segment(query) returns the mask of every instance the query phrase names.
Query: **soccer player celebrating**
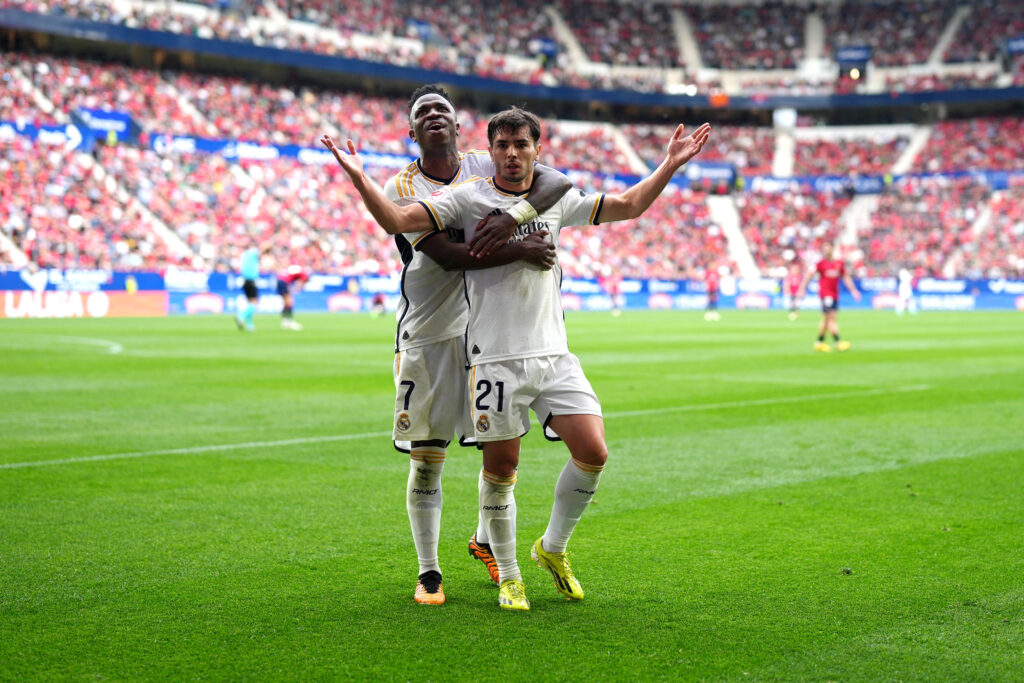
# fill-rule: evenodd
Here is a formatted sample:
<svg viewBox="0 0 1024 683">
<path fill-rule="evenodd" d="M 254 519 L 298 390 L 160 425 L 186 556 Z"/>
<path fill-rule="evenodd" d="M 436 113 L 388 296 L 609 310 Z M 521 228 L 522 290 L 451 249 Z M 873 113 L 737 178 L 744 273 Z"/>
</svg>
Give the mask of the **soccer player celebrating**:
<svg viewBox="0 0 1024 683">
<path fill-rule="evenodd" d="M 808 284 L 816 274 L 820 276 L 819 291 L 822 307 L 822 319 L 820 324 L 818 337 L 813 347 L 815 351 L 830 352 L 831 348 L 825 341 L 826 334 L 831 333 L 836 344 L 836 351 L 847 351 L 850 347 L 850 342 L 840 339 L 839 325 L 836 318 L 839 306 L 839 283 L 841 279 L 856 301 L 860 301 L 861 296 L 841 259 L 833 259 L 833 245 L 826 242 L 822 248 L 822 257 L 814 269 L 808 272 L 801 283 L 797 298 L 802 299 Z"/>
<path fill-rule="evenodd" d="M 564 175 L 542 166 L 531 196 L 488 214 L 479 226 L 472 252 L 463 238 L 463 230 L 437 231 L 427 222 L 410 229 L 408 222 L 392 232 L 404 264 L 399 308 L 394 375 L 397 389 L 393 437 L 397 449 L 410 453 L 410 472 L 407 484 L 407 509 L 420 568 L 414 598 L 422 604 L 443 604 L 446 600 L 437 552 L 442 506 L 441 477 L 452 432 L 457 432 L 462 443 L 472 443 L 472 428 L 468 422 L 465 335 L 468 313 L 462 271 L 507 264 L 520 259 L 525 268 L 550 269 L 555 263 L 554 247 L 541 232 L 528 239 L 504 245 L 517 227 L 553 205 L 572 185 Z M 384 190 L 387 200 L 404 207 L 478 175 L 491 176 L 495 169 L 486 151 L 458 152 L 459 125 L 451 98 L 446 89 L 433 83 L 416 89 L 409 100 L 409 135 L 420 147 L 421 156 L 386 183 Z M 499 577 L 485 530 L 481 527 L 469 542 L 469 553 L 483 563 L 495 583 Z M 328 135 L 323 141 L 344 166 L 343 157 Z"/>
<path fill-rule="evenodd" d="M 466 342 L 470 366 L 470 408 L 475 435 L 484 452 L 479 505 L 499 572 L 499 607 L 527 611 L 529 604 L 516 558 L 516 508 L 514 494 L 521 438 L 529 429 L 530 408 L 556 436 L 565 442 L 571 454 L 556 483 L 554 505 L 547 529 L 531 548 L 532 559 L 551 573 L 558 591 L 572 600 L 584 597 L 565 552 L 571 534 L 595 493 L 608 455 L 600 404 L 576 357 L 568 351 L 560 294 L 560 269 L 540 270 L 518 261 L 501 267 L 465 272 L 467 295 L 470 303 Z M 396 207 L 366 179 L 352 142 L 348 141 L 349 156 L 338 156 L 375 219 L 389 232 L 414 224 L 422 229 L 463 229 L 471 240 L 476 224 L 495 207 L 512 207 L 530 191 L 534 178 L 534 163 L 540 151 L 541 126 L 535 115 L 513 108 L 494 116 L 488 126 L 489 149 L 496 171 L 494 178 L 478 178 L 406 207 Z M 711 128 L 706 124 L 687 137 L 680 125 L 668 141 L 666 158 L 654 173 L 619 195 L 568 193 L 552 207 L 518 229 L 514 241 L 545 229 L 556 244 L 561 226 L 605 223 L 639 217 L 658 196 L 676 171 L 703 148 Z"/>
</svg>

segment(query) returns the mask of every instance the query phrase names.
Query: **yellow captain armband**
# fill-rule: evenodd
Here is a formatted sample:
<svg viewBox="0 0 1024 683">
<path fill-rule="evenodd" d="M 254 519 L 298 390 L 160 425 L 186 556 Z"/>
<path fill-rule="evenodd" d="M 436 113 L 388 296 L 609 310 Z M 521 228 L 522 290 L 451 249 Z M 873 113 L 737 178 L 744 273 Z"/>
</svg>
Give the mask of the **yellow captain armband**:
<svg viewBox="0 0 1024 683">
<path fill-rule="evenodd" d="M 536 218 L 538 214 L 534 207 L 526 199 L 522 199 L 505 211 L 518 223 L 516 224 L 521 225 Z"/>
</svg>

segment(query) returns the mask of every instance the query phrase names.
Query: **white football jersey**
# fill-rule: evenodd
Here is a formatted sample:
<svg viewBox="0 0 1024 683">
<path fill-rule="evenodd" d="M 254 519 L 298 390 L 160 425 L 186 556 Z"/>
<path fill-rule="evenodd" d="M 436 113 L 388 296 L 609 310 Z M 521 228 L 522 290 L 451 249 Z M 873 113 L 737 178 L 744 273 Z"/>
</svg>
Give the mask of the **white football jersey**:
<svg viewBox="0 0 1024 683">
<path fill-rule="evenodd" d="M 542 270 L 521 260 L 506 265 L 464 272 L 469 306 L 466 346 L 469 365 L 498 361 L 568 353 L 560 291 L 561 271 L 557 264 L 552 270 Z M 496 188 L 492 177 L 474 178 L 419 201 L 427 208 L 437 230 L 463 230 L 466 241 L 471 240 L 477 223 L 493 211 L 506 209 L 523 198 L 524 194 L 511 194 Z M 550 209 L 533 220 L 518 227 L 512 239 L 517 242 L 530 233 L 545 229 L 550 232 L 550 238 L 557 247 L 560 227 L 575 225 L 592 225 L 598 222 L 604 196 L 571 189 Z"/>
<path fill-rule="evenodd" d="M 396 351 L 424 345 L 452 338 L 465 333 L 467 321 L 467 311 L 462 274 L 458 271 L 447 272 L 416 246 L 436 231 L 428 231 L 395 235 L 395 240 L 404 264 L 401 280 L 401 298 L 397 313 Z M 454 177 L 446 180 L 432 177 L 421 170 L 418 159 L 388 181 L 384 188 L 387 198 L 400 205 L 405 205 L 427 197 L 451 184 L 461 182 L 478 175 L 490 176 L 495 172 L 488 152 L 475 150 L 459 154 L 460 166 Z M 454 240 L 462 240 L 458 234 L 449 234 Z"/>
</svg>

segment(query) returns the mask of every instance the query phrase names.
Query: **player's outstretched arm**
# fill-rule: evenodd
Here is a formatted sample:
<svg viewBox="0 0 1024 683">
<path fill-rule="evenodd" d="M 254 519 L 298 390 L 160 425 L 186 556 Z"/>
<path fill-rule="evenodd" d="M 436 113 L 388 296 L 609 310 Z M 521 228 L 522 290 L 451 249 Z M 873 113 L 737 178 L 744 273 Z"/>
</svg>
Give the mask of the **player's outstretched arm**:
<svg viewBox="0 0 1024 683">
<path fill-rule="evenodd" d="M 666 158 L 653 173 L 621 194 L 606 196 L 602 205 L 599 217 L 601 223 L 611 222 L 635 218 L 641 215 L 661 193 L 677 170 L 701 151 L 708 138 L 711 128 L 709 124 L 705 123 L 688 136 L 684 136 L 684 126 L 680 124 L 668 142 Z"/>
<path fill-rule="evenodd" d="M 798 300 L 803 298 L 806 292 L 808 286 L 811 280 L 817 271 L 814 270 L 807 271 L 802 280 L 797 291 L 796 297 Z"/>
<path fill-rule="evenodd" d="M 381 227 L 389 234 L 425 231 L 432 228 L 433 224 L 425 207 L 419 204 L 412 204 L 401 207 L 388 200 L 382 189 L 365 173 L 362 161 L 356 152 L 352 139 L 347 140 L 348 153 L 343 153 L 336 145 L 331 136 L 325 134 L 320 140 L 333 154 L 336 159 L 349 176 L 367 208 Z"/>
<path fill-rule="evenodd" d="M 504 244 L 486 257 L 477 257 L 471 254 L 467 244 L 452 242 L 445 233 L 439 233 L 422 242 L 419 248 L 445 270 L 450 271 L 483 269 L 508 264 L 520 259 L 542 270 L 550 270 L 556 263 L 556 248 L 548 239 L 549 233 L 546 229 L 531 234 L 519 242 Z"/>
<path fill-rule="evenodd" d="M 856 287 L 851 275 L 848 273 L 843 274 L 843 281 L 849 291 L 856 301 L 861 301 L 861 295 L 859 291 Z"/>
<path fill-rule="evenodd" d="M 534 178 L 529 198 L 522 200 L 508 210 L 481 220 L 474 230 L 474 236 L 469 245 L 470 253 L 478 257 L 485 257 L 510 239 L 517 226 L 527 222 L 551 208 L 573 185 L 567 176 L 552 168 L 538 164 L 534 167 Z"/>
</svg>

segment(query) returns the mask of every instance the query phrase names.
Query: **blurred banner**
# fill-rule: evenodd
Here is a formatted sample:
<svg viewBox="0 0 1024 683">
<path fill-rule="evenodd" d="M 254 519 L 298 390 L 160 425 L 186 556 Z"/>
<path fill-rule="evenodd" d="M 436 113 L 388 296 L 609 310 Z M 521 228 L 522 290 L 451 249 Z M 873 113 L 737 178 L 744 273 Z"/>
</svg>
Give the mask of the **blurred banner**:
<svg viewBox="0 0 1024 683">
<path fill-rule="evenodd" d="M 163 273 L 48 269 L 0 271 L 0 317 L 13 318 L 147 316 L 211 314 L 234 314 L 245 302 L 240 275 L 169 269 Z M 658 309 L 699 310 L 707 306 L 707 290 L 703 280 L 617 279 L 607 281 L 566 277 L 562 283 L 562 301 L 566 310 Z M 344 313 L 373 310 L 375 299 L 393 312 L 401 299 L 401 276 L 397 274 L 349 276 L 313 274 L 305 287 L 295 297 L 296 311 Z M 918 310 L 1024 310 L 1024 280 L 920 278 L 913 291 Z M 718 305 L 724 309 L 786 309 L 790 305 L 781 280 L 770 278 L 745 279 L 721 277 Z M 842 309 L 893 309 L 898 301 L 896 277 L 860 278 L 856 283 L 863 296 L 858 303 L 842 288 L 840 302 Z M 274 275 L 263 275 L 256 282 L 261 294 L 257 309 L 262 313 L 280 313 L 282 306 Z M 818 309 L 817 285 L 814 281 L 799 306 L 805 309 Z"/>
</svg>

